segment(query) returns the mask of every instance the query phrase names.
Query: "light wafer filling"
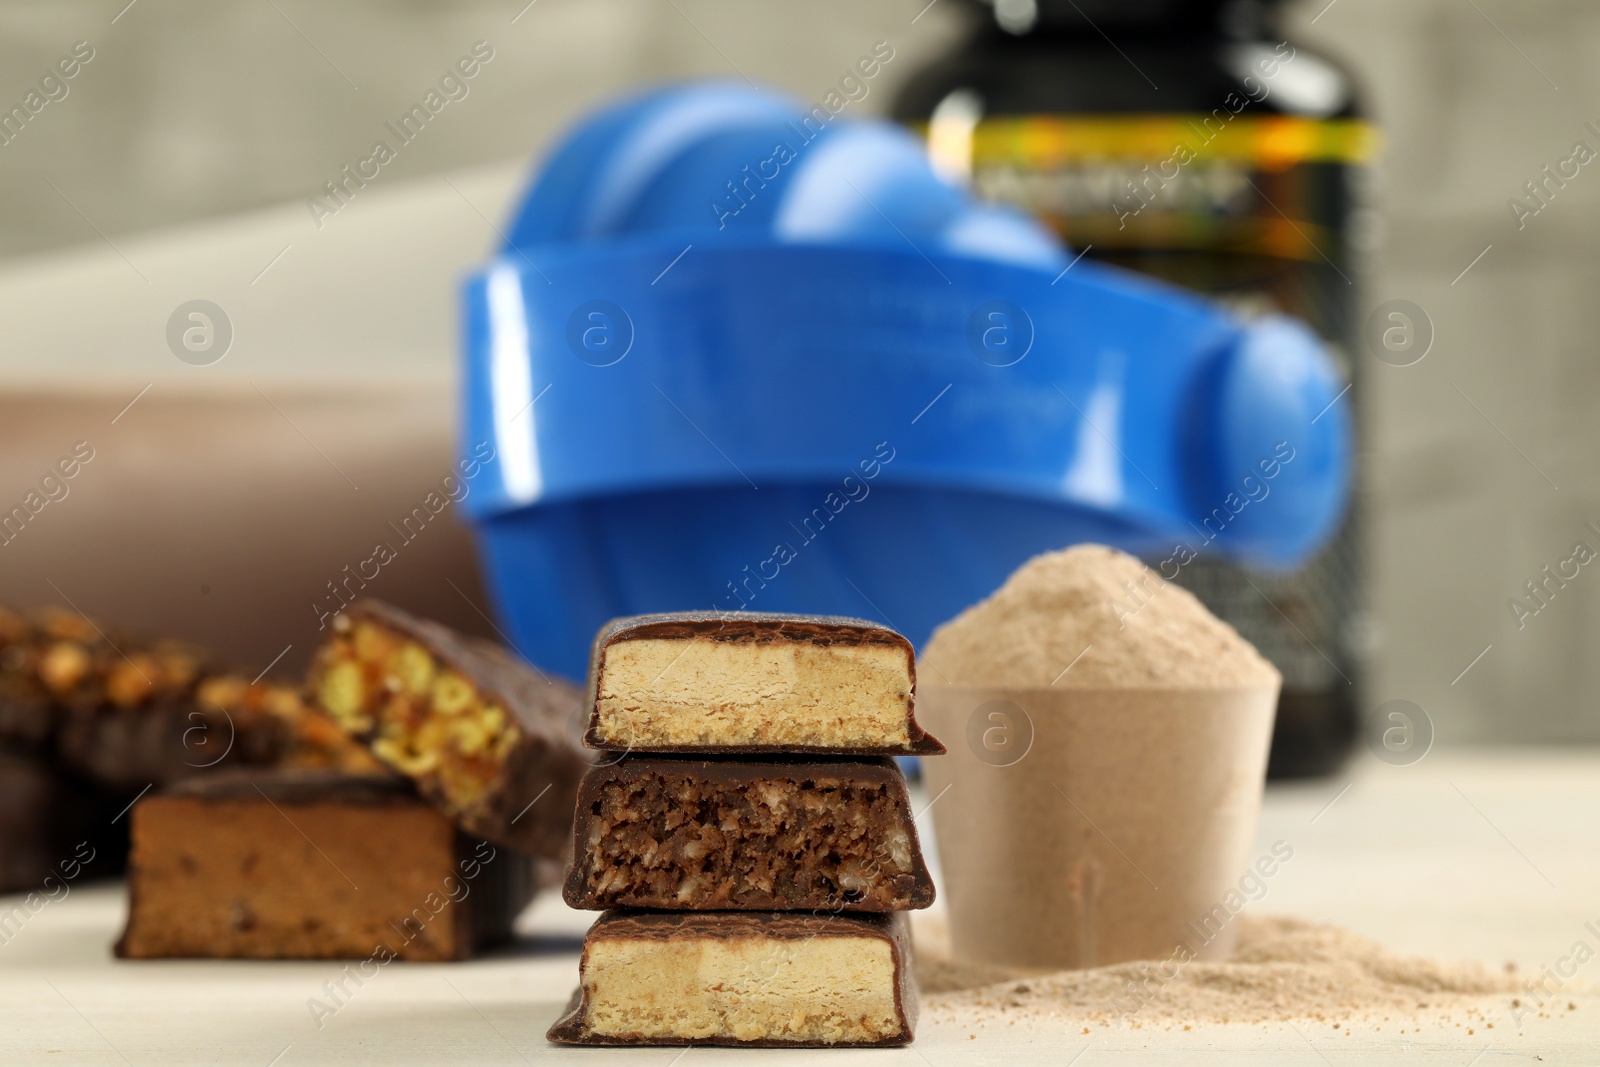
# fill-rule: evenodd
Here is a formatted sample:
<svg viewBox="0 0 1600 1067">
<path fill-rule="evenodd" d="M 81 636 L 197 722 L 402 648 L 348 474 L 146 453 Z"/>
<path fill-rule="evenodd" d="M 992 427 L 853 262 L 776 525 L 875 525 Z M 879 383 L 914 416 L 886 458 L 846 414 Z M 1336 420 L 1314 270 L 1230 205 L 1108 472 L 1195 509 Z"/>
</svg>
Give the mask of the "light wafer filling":
<svg viewBox="0 0 1600 1067">
<path fill-rule="evenodd" d="M 814 748 L 886 747 L 908 745 L 912 676 L 905 650 L 888 644 L 823 644 L 802 640 L 743 642 L 690 637 L 686 638 L 641 638 L 617 642 L 604 650 L 596 703 L 597 733 L 602 744 L 624 744 L 638 749 L 736 745 Z"/>
<path fill-rule="evenodd" d="M 838 1044 L 883 1041 L 904 1036 L 896 1002 L 896 970 L 891 945 L 880 937 L 822 935 L 800 940 L 765 937 L 697 937 L 680 935 L 669 939 L 591 936 L 582 979 L 586 1005 L 586 1029 L 597 1035 L 636 1040 L 732 1040 Z"/>
</svg>

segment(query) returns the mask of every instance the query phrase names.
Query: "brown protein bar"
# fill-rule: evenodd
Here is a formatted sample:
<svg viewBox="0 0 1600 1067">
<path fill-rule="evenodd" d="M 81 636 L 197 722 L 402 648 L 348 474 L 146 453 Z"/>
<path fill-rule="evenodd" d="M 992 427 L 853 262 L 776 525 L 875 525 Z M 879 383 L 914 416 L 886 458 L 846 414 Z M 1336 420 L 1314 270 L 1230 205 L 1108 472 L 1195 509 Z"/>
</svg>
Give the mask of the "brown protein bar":
<svg viewBox="0 0 1600 1067">
<path fill-rule="evenodd" d="M 53 871 L 55 863 L 65 855 L 69 846 L 65 834 L 58 832 L 59 811 L 63 802 L 63 784 L 56 773 L 32 759 L 0 749 L 0 894 L 38 888 Z M 20 931 L 20 924 L 11 916 L 0 913 L 0 946 Z"/>
<path fill-rule="evenodd" d="M 648 615 L 614 620 L 600 631 L 593 646 L 589 686 L 591 714 L 585 742 L 598 749 L 666 752 L 685 751 L 736 753 L 791 751 L 859 755 L 942 754 L 946 749 L 917 724 L 914 713 L 915 662 L 911 644 L 897 632 L 867 621 L 839 617 L 709 612 Z"/>
<path fill-rule="evenodd" d="M 163 786 L 226 763 L 241 762 L 232 750 L 217 760 L 211 755 L 228 749 L 230 728 L 222 714 L 201 709 L 188 699 L 175 699 L 127 708 L 108 706 L 65 709 L 55 744 L 61 765 L 110 789 L 132 794 L 148 786 Z"/>
<path fill-rule="evenodd" d="M 318 765 L 358 771 L 383 768 L 320 713 L 306 706 L 297 690 L 218 669 L 207 652 L 176 641 L 148 641 L 125 635 L 109 639 L 91 619 L 55 607 L 20 614 L 0 607 L 0 743 L 54 748 L 63 767 L 114 791 L 135 792 L 225 765 Z"/>
<path fill-rule="evenodd" d="M 115 822 L 128 805 L 127 797 L 103 791 L 90 783 L 70 776 L 41 760 L 36 752 L 18 753 L 0 748 L 0 893 L 28 891 L 28 897 L 9 909 L 0 905 L 0 948 L 20 932 L 45 901 L 60 899 L 69 891 L 65 887 L 78 878 L 119 873 L 126 858 L 126 825 Z"/>
<path fill-rule="evenodd" d="M 355 776 L 316 771 L 235 769 L 190 780 L 138 802 L 132 810 L 128 924 L 115 952 L 125 958 L 196 957 L 456 961 L 509 936 L 512 922 L 533 894 L 532 859 L 466 836 L 398 776 Z"/>
<path fill-rule="evenodd" d="M 82 711 L 105 707 L 126 709 L 184 699 L 190 696 L 202 676 L 219 668 L 210 653 L 185 642 L 167 639 L 148 641 L 123 636 L 116 640 L 100 638 L 91 621 L 56 610 L 47 614 L 51 620 L 34 667 L 55 700 L 64 707 Z M 97 639 L 90 640 L 87 633 L 69 623 L 74 617 L 92 629 Z"/>
<path fill-rule="evenodd" d="M 47 741 L 53 729 L 54 717 L 50 694 L 38 676 L 35 667 L 39 644 L 33 624 L 24 616 L 0 606 L 0 744 L 38 746 Z"/>
<path fill-rule="evenodd" d="M 382 772 L 384 766 L 321 712 L 308 706 L 296 689 L 268 682 L 251 682 L 242 675 L 223 673 L 201 677 L 188 690 L 174 689 L 130 705 L 105 702 L 61 708 L 56 746 L 63 765 L 110 788 L 136 792 L 150 785 L 163 786 L 215 769 L 236 765 L 320 767 L 356 773 Z"/>
<path fill-rule="evenodd" d="M 114 711 L 179 702 L 189 695 L 206 662 L 203 652 L 175 641 L 113 643 L 89 618 L 51 606 L 22 614 L 0 609 L 0 739 L 36 743 L 47 741 L 65 716 L 87 717 L 106 709 Z"/>
<path fill-rule="evenodd" d="M 362 745 L 341 730 L 327 714 L 311 706 L 298 688 L 267 682 L 251 682 L 236 674 L 223 674 L 205 678 L 196 689 L 195 704 L 211 713 L 222 712 L 236 728 L 231 734 L 242 746 L 244 763 L 308 769 L 337 770 L 352 774 L 386 773 L 387 768 Z M 191 735 L 188 747 L 198 749 L 214 743 L 209 737 L 201 740 Z M 218 757 L 220 750 L 196 755 L 196 759 Z M 217 740 L 227 743 L 227 734 Z"/>
<path fill-rule="evenodd" d="M 320 708 L 346 731 L 364 742 L 382 762 L 412 779 L 424 796 L 443 808 L 465 831 L 513 849 L 554 859 L 565 859 L 577 785 L 590 760 L 572 736 L 582 697 L 573 685 L 543 676 L 496 645 L 463 635 L 370 599 L 352 605 L 334 621 L 334 634 L 317 650 L 308 685 Z"/>
<path fill-rule="evenodd" d="M 197 690 L 208 673 L 217 669 L 209 653 L 180 641 L 105 638 L 90 620 L 54 609 L 46 615 L 47 642 L 36 653 L 35 670 L 55 701 L 56 755 L 64 767 L 109 789 L 131 793 L 153 786 L 159 787 L 226 764 L 271 762 L 280 744 L 276 731 L 230 716 L 226 710 L 197 699 Z"/>
<path fill-rule="evenodd" d="M 934 901 L 934 888 L 923 861 L 903 775 L 889 758 L 745 762 L 633 756 L 590 769 L 580 788 L 574 827 L 574 860 L 564 888 L 565 901 L 574 908 L 596 910 L 622 906 L 667 909 L 806 910 L 870 912 L 925 908 Z"/>
<path fill-rule="evenodd" d="M 93 620 L 60 608 L 48 607 L 21 614 L 0 609 L 0 738 L 52 745 L 62 767 L 110 790 L 129 792 L 162 785 L 226 762 L 269 762 L 275 757 L 273 737 L 242 722 L 229 722 L 226 712 L 196 700 L 196 687 L 213 665 L 209 653 L 176 640 L 147 641 L 127 636 L 109 638 Z"/>
<path fill-rule="evenodd" d="M 547 1039 L 556 1043 L 600 1045 L 877 1046 L 904 1045 L 912 1040 L 917 1008 L 908 929 L 903 915 L 819 916 L 779 912 L 622 912 L 602 914 L 587 934 L 580 966 L 580 985 L 566 1014 L 548 1031 Z"/>
</svg>

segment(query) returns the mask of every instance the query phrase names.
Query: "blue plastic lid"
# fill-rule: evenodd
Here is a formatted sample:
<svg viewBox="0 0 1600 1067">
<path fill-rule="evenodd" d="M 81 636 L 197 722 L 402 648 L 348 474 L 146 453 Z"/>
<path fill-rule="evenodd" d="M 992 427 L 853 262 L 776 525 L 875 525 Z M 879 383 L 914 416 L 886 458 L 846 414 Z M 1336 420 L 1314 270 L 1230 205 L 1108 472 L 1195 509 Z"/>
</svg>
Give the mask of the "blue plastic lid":
<svg viewBox="0 0 1600 1067">
<path fill-rule="evenodd" d="M 731 543 L 781 519 L 780 498 L 799 510 L 777 525 L 798 529 L 810 501 L 866 483 L 916 516 L 922 564 L 948 557 L 949 596 L 921 596 L 895 620 L 914 639 L 989 589 L 1024 554 L 1089 536 L 1149 552 L 1177 540 L 1265 565 L 1293 566 L 1332 534 L 1347 494 L 1349 429 L 1340 378 L 1312 333 L 1282 317 L 1246 324 L 1210 302 L 1130 273 L 1075 259 L 1038 223 L 1010 210 L 979 204 L 933 175 L 920 142 L 887 122 L 824 120 L 780 95 L 726 84 L 694 84 L 630 98 L 587 119 L 545 162 L 495 258 L 464 284 L 464 455 L 488 441 L 497 452 L 464 504 L 479 525 L 497 601 L 533 657 L 574 673 L 575 651 L 610 614 L 716 605 L 735 562 L 769 546 Z M 861 601 L 834 603 L 843 585 L 819 574 L 750 608 L 868 613 Z M 829 532 L 836 542 L 870 535 L 861 520 Z M 847 544 L 831 550 L 839 576 L 850 579 Z M 633 538 L 642 524 L 665 540 L 641 546 Z"/>
</svg>

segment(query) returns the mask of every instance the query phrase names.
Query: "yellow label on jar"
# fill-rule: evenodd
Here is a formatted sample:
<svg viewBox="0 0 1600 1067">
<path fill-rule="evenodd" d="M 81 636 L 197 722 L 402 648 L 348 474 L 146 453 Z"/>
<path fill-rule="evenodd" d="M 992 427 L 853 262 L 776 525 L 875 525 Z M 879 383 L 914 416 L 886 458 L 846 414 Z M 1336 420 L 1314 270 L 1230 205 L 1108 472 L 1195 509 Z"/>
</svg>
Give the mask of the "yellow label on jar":
<svg viewBox="0 0 1600 1067">
<path fill-rule="evenodd" d="M 972 132 L 971 160 L 974 165 L 1001 160 L 1032 169 L 1084 162 L 1172 160 L 1178 167 L 1194 161 L 1221 160 L 1246 164 L 1253 169 L 1273 170 L 1303 163 L 1365 164 L 1377 149 L 1377 131 L 1362 120 L 1320 120 L 1278 115 L 1236 115 L 1221 107 L 1212 113 L 1080 116 L 1039 115 L 989 118 L 978 122 Z"/>
<path fill-rule="evenodd" d="M 1328 261 L 1343 221 L 1344 190 L 1333 187 L 1344 180 L 1325 172 L 1368 162 L 1377 150 L 1377 133 L 1369 123 L 1351 119 L 1321 120 L 1287 116 L 1238 114 L 1221 107 L 1212 113 L 1179 114 L 998 116 L 974 120 L 960 129 L 936 121 L 928 132 L 931 159 L 941 174 L 970 183 L 981 199 L 1009 203 L 1042 217 L 1072 245 L 1130 249 L 1210 250 L 1304 261 Z"/>
</svg>

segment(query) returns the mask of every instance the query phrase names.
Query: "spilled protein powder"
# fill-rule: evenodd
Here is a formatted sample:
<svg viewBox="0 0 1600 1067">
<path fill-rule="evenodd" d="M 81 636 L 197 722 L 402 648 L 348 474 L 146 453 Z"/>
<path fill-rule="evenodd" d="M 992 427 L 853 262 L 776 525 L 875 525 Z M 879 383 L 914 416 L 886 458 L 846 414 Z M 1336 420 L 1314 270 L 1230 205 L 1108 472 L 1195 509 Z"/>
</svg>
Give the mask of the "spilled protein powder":
<svg viewBox="0 0 1600 1067">
<path fill-rule="evenodd" d="M 1025 1019 L 1069 1024 L 1073 1031 L 1119 1027 L 1178 1029 L 1195 1025 L 1313 1020 L 1338 1025 L 1391 1021 L 1395 1027 L 1442 1026 L 1481 1033 L 1507 1014 L 1508 999 L 1522 988 L 1517 976 L 1472 963 L 1449 963 L 1400 956 L 1365 938 L 1335 926 L 1284 917 L 1239 916 L 1239 942 L 1231 960 L 1222 963 L 1192 961 L 1164 972 L 1157 961 L 1139 961 L 1098 968 L 1037 974 L 951 961 L 943 915 L 919 913 L 915 920 L 917 978 L 929 1013 L 970 1022 Z"/>
</svg>

